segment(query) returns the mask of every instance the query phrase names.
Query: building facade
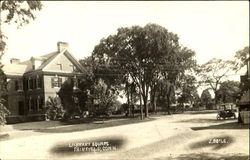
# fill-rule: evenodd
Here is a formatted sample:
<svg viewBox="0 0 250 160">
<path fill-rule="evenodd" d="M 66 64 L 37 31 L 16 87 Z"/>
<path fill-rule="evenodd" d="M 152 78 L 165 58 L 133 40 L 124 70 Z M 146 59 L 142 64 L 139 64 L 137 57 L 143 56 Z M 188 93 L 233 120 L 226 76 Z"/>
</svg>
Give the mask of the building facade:
<svg viewBox="0 0 250 160">
<path fill-rule="evenodd" d="M 239 113 L 238 122 L 245 124 L 249 124 L 250 122 L 250 54 L 248 58 L 247 69 L 247 73 L 245 75 L 241 76 L 241 85 L 243 85 L 247 88 L 246 89 L 240 98 L 240 99 L 237 103 L 238 108 L 239 106 Z"/>
<path fill-rule="evenodd" d="M 71 55 L 68 51 L 68 44 L 65 42 L 57 42 L 57 51 L 38 57 L 31 57 L 28 61 L 21 62 L 17 59 L 11 59 L 10 64 L 4 64 L 3 70 L 7 77 L 8 101 L 8 108 L 11 113 L 10 117 L 25 116 L 37 116 L 45 114 L 45 103 L 49 97 L 53 97 L 57 96 L 57 93 L 64 82 L 65 81 L 70 78 L 79 79 L 83 76 L 84 69 L 78 61 L 78 60 Z"/>
</svg>

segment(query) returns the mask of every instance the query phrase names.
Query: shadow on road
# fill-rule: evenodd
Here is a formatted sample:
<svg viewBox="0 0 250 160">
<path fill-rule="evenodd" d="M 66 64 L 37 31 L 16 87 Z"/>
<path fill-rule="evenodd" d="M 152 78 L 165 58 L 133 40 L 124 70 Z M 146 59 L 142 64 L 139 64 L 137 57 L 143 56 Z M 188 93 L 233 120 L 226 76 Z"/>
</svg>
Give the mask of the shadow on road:
<svg viewBox="0 0 250 160">
<path fill-rule="evenodd" d="M 243 125 L 236 122 L 232 122 L 228 123 L 225 123 L 221 124 L 211 125 L 203 127 L 191 127 L 191 129 L 195 131 L 199 130 L 214 129 L 249 129 L 249 125 Z"/>
<path fill-rule="evenodd" d="M 167 160 L 248 160 L 249 156 L 241 154 L 231 154 L 223 155 L 212 153 L 191 153 L 187 154 L 182 154 L 179 156 L 174 158 L 168 157 L 156 158 L 156 160 L 164 160 L 162 159 Z"/>
<path fill-rule="evenodd" d="M 218 110 L 206 110 L 202 111 L 185 111 L 184 114 L 205 114 L 218 113 Z"/>
<path fill-rule="evenodd" d="M 235 140 L 234 139 L 232 136 L 221 136 L 219 137 L 211 138 L 200 141 L 193 143 L 189 146 L 192 149 L 199 149 L 203 148 L 212 147 L 212 150 L 217 150 L 227 147 L 233 143 L 234 143 Z"/>
<path fill-rule="evenodd" d="M 175 121 L 175 123 L 218 123 L 222 122 L 236 120 L 234 119 L 228 119 L 224 120 L 210 119 L 185 119 L 187 120 Z"/>
<path fill-rule="evenodd" d="M 124 138 L 120 137 L 100 137 L 102 138 L 90 139 L 86 140 L 86 139 L 77 140 L 59 143 L 53 146 L 50 150 L 50 152 L 56 156 L 62 157 L 63 156 L 68 156 L 77 155 L 95 153 L 93 154 L 100 153 L 108 152 L 112 151 L 116 151 L 120 149 L 125 145 L 126 141 Z"/>
<path fill-rule="evenodd" d="M 0 134 L 0 141 L 9 139 L 9 134 Z"/>
</svg>

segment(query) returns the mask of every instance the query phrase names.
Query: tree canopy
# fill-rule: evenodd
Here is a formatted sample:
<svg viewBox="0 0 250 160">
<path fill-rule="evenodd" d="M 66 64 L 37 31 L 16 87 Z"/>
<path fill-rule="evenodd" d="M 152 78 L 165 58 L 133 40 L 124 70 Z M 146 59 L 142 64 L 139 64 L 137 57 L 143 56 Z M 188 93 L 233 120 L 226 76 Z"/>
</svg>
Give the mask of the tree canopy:
<svg viewBox="0 0 250 160">
<path fill-rule="evenodd" d="M 0 10 L 1 16 L 0 25 L 7 24 L 16 24 L 18 28 L 30 22 L 30 19 L 34 20 L 36 17 L 35 18 L 35 13 L 36 11 L 40 11 L 42 8 L 42 4 L 40 1 L 37 0 L 33 1 L 1 1 L 0 4 Z M 6 45 L 5 39 L 8 37 L 2 33 L 0 30 L 0 59 L 4 52 Z"/>
<path fill-rule="evenodd" d="M 206 63 L 201 65 L 199 75 L 201 79 L 201 82 L 208 85 L 213 91 L 215 95 L 215 103 L 217 104 L 218 99 L 217 94 L 217 92 L 221 83 L 226 80 L 226 79 L 228 76 L 227 74 L 231 71 L 232 71 L 234 65 L 234 61 L 228 60 L 216 59 L 218 58 L 213 58 Z"/>
<path fill-rule="evenodd" d="M 234 57 L 235 59 L 235 65 L 233 69 L 236 71 L 238 71 L 242 68 L 247 65 L 247 63 L 249 56 L 249 46 L 246 46 L 245 48 L 236 52 Z"/>
<path fill-rule="evenodd" d="M 113 79 L 121 80 L 135 84 L 143 101 L 145 110 L 145 116 L 148 116 L 148 110 L 147 101 L 150 88 L 152 89 L 152 82 L 157 85 L 157 80 L 161 79 L 165 79 L 173 83 L 174 83 L 178 75 L 185 72 L 186 69 L 191 69 L 195 62 L 193 58 L 195 53 L 191 50 L 180 45 L 178 41 L 179 39 L 177 35 L 169 31 L 165 28 L 156 24 L 148 24 L 143 27 L 139 26 L 125 27 L 119 28 L 116 34 L 108 36 L 107 38 L 103 38 L 100 42 L 94 49 L 92 55 L 94 63 L 97 65 L 97 70 L 99 70 L 104 79 L 107 75 Z"/>
<path fill-rule="evenodd" d="M 222 82 L 218 90 L 218 98 L 219 98 L 221 102 L 226 103 L 236 103 L 236 99 L 238 98 L 240 91 L 240 83 L 236 81 L 225 81 L 223 82 Z"/>
</svg>

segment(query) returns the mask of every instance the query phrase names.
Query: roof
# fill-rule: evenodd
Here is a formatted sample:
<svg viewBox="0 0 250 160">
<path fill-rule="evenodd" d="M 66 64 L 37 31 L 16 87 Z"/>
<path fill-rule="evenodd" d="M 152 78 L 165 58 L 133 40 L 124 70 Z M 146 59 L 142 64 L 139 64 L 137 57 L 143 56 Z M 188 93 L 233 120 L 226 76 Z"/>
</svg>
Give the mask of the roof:
<svg viewBox="0 0 250 160">
<path fill-rule="evenodd" d="M 7 76 L 10 75 L 14 75 L 19 76 L 23 75 L 26 71 L 26 69 L 28 66 L 29 65 L 21 64 L 5 64 L 2 69 Z"/>
<path fill-rule="evenodd" d="M 76 65 L 80 71 L 84 72 L 85 70 L 74 56 L 67 51 L 67 49 L 65 49 L 60 52 L 58 52 L 58 51 L 47 54 L 37 57 L 31 57 L 29 60 L 18 63 L 7 64 L 3 67 L 3 71 L 4 71 L 6 75 L 22 75 L 26 72 L 34 70 L 32 68 L 32 61 L 34 60 L 38 60 L 42 62 L 41 65 L 35 70 L 41 70 L 43 69 L 49 64 L 59 55 L 64 54 L 70 59 L 72 63 Z"/>
<path fill-rule="evenodd" d="M 46 65 L 47 67 L 47 63 L 48 64 L 60 53 L 58 52 L 55 52 L 41 56 L 40 57 L 46 58 L 42 64 L 40 64 L 42 65 L 37 68 L 39 69 L 43 69 Z"/>
</svg>

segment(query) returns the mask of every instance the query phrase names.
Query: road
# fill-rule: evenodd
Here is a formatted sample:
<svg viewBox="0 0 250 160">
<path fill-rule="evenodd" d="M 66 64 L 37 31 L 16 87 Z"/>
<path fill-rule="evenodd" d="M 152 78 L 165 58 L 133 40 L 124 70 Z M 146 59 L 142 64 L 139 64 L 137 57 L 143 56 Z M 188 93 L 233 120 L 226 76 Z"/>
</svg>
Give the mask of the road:
<svg viewBox="0 0 250 160">
<path fill-rule="evenodd" d="M 14 136 L 0 142 L 0 158 L 5 159 L 94 159 L 179 159 L 187 160 L 196 159 L 246 159 L 249 155 L 249 131 L 248 126 L 244 126 L 237 124 L 236 120 L 215 120 L 216 113 L 207 113 L 201 114 L 187 113 L 185 114 L 180 114 L 161 116 L 153 116 L 154 120 L 140 123 L 129 124 L 112 127 L 103 128 L 88 130 L 76 130 L 58 133 L 56 132 L 50 133 L 37 130 L 13 130 L 9 133 L 14 135 Z M 84 125 L 74 125 L 75 128 L 80 128 Z M 55 129 L 58 129 L 69 126 L 59 126 Z M 42 126 L 36 125 L 36 128 L 41 128 Z M 82 145 L 78 149 L 75 145 Z M 32 124 L 40 124 L 44 122 L 38 123 L 36 122 Z M 98 145 L 100 147 L 92 147 Z"/>
</svg>

